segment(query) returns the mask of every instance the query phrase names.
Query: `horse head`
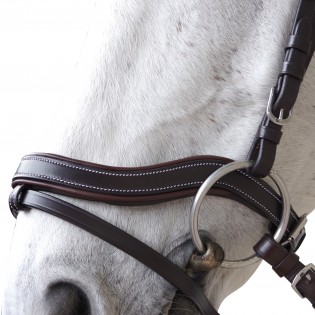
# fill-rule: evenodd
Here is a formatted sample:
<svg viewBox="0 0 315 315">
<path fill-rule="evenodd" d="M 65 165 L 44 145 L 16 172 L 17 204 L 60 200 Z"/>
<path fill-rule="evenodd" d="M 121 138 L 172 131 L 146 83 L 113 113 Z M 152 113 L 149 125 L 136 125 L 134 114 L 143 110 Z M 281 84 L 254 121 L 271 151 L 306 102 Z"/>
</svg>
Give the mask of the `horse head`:
<svg viewBox="0 0 315 315">
<path fill-rule="evenodd" d="M 112 173 L 125 178 L 130 188 L 136 186 L 141 172 L 146 175 L 165 173 L 173 180 L 173 171 L 180 172 L 194 164 L 212 164 L 202 156 L 209 155 L 239 161 L 246 160 L 261 121 L 265 113 L 271 87 L 276 84 L 288 38 L 295 14 L 296 0 L 281 2 L 266 0 L 257 2 L 232 0 L 227 2 L 198 0 L 194 1 L 97 1 L 93 20 L 72 92 L 64 105 L 59 108 L 57 115 L 66 115 L 66 126 L 60 125 L 45 149 L 55 155 L 28 156 L 24 161 L 53 165 L 52 172 L 63 163 L 68 169 L 82 170 L 83 178 L 92 173 Z M 197 308 L 185 295 L 156 273 L 123 251 L 80 228 L 61 219 L 35 209 L 19 211 L 12 247 L 11 274 L 6 290 L 3 312 L 7 315 L 56 314 L 60 315 L 93 314 L 200 314 Z M 115 226 L 149 246 L 184 271 L 196 249 L 190 231 L 191 194 L 179 199 L 166 197 L 149 204 L 114 201 L 107 203 L 79 198 L 70 194 L 71 187 L 64 196 L 53 190 L 50 194 L 83 209 Z M 314 141 L 309 135 L 315 132 L 314 88 L 315 68 L 311 62 L 293 112 L 278 151 L 275 166 L 286 182 L 297 217 L 310 213 L 314 206 L 315 150 Z M 237 260 L 253 255 L 253 247 L 269 229 L 269 220 L 240 202 L 217 195 L 204 198 L 200 210 L 197 230 L 202 241 L 218 244 L 218 250 L 224 250 L 225 260 Z M 203 288 L 204 294 L 216 310 L 228 295 L 243 285 L 258 267 L 259 260 L 236 268 L 219 267 L 199 272 L 189 272 L 190 277 Z M 82 166 L 78 160 L 88 161 L 94 165 Z M 176 182 L 163 185 L 167 187 L 181 185 Z M 60 155 L 68 157 L 66 162 L 60 162 Z M 191 156 L 198 157 L 192 162 L 184 159 Z M 269 131 L 263 137 L 277 137 Z M 263 184 L 250 179 L 253 186 Z M 273 191 L 263 188 L 273 198 Z M 156 185 L 153 176 L 149 185 Z M 168 161 L 179 161 L 168 166 Z M 99 165 L 110 165 L 105 170 Z M 262 203 L 249 196 L 257 204 Z M 241 176 L 250 176 L 244 171 Z M 138 175 L 132 177 L 129 171 Z M 160 165 L 153 168 L 148 165 Z"/>
</svg>

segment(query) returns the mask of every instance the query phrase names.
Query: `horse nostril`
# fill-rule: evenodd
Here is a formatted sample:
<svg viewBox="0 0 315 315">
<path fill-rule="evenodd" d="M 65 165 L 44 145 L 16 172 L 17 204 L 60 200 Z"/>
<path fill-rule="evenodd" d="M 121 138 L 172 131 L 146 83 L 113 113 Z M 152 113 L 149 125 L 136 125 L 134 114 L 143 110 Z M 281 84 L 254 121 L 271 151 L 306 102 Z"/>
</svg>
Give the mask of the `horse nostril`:
<svg viewBox="0 0 315 315">
<path fill-rule="evenodd" d="M 46 297 L 49 307 L 48 315 L 91 315 L 90 305 L 87 297 L 83 290 L 71 283 L 63 282 L 58 282 L 49 287 Z"/>
</svg>

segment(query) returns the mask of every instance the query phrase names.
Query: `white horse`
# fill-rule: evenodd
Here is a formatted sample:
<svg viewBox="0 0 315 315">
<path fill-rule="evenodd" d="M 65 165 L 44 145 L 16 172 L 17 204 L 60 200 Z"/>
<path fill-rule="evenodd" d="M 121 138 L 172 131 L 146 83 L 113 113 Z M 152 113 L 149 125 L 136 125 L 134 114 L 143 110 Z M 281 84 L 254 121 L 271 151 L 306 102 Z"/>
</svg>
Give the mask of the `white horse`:
<svg viewBox="0 0 315 315">
<path fill-rule="evenodd" d="M 67 108 L 60 108 L 59 115 L 67 115 L 68 126 L 49 140 L 44 150 L 78 159 L 109 165 L 124 166 L 139 166 L 153 164 L 195 155 L 211 154 L 238 160 L 245 159 L 265 110 L 270 88 L 275 84 L 298 0 L 226 1 L 187 0 L 165 1 L 97 1 L 93 26 L 90 31 L 74 91 L 76 96 L 66 101 Z M 176 289 L 131 257 L 73 225 L 44 213 L 34 210 L 19 214 L 12 247 L 11 274 L 6 290 L 2 315 L 65 314 L 118 314 L 198 314 L 196 308 L 176 293 Z M 191 200 L 185 199 L 152 206 L 138 207 L 122 207 L 62 197 L 124 230 L 170 258 L 180 267 L 184 267 L 193 250 L 189 233 L 189 215 Z M 286 127 L 275 165 L 287 183 L 294 208 L 300 215 L 313 209 L 315 198 L 315 142 L 310 135 L 315 134 L 315 63 L 312 62 L 303 83 L 291 123 Z M 200 220 L 200 228 L 209 232 L 212 238 L 223 247 L 227 258 L 232 259 L 248 256 L 253 246 L 267 230 L 268 221 L 236 202 L 210 196 L 204 203 Z M 231 293 L 243 285 L 257 268 L 258 263 L 239 269 L 216 269 L 207 273 L 202 280 L 206 295 L 216 308 Z"/>
</svg>

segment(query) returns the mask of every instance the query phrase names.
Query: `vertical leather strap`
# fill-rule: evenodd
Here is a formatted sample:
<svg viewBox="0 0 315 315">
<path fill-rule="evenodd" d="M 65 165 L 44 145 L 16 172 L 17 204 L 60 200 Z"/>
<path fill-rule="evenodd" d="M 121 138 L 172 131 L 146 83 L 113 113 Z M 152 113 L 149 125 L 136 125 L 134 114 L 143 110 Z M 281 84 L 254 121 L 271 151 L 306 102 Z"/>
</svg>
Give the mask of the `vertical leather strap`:
<svg viewBox="0 0 315 315">
<path fill-rule="evenodd" d="M 303 298 L 307 298 L 311 302 L 313 307 L 315 308 L 315 267 L 311 264 L 307 266 L 300 262 L 299 256 L 292 252 L 287 250 L 287 249 L 273 239 L 271 235 L 267 234 L 254 246 L 256 254 L 272 266 L 274 271 L 281 277 L 285 277 L 292 285 L 293 289 Z"/>
<path fill-rule="evenodd" d="M 274 89 L 274 94 L 270 101 L 272 114 L 276 117 L 283 115 L 284 120 L 289 116 L 296 101 L 303 78 L 313 55 L 315 48 L 315 0 L 300 0 L 290 36 L 285 51 L 285 56 L 283 64 L 276 87 Z M 265 114 L 254 140 L 247 159 L 256 161 L 250 171 L 251 175 L 258 177 L 263 177 L 267 176 L 273 166 L 276 155 L 276 150 L 282 135 L 282 125 L 271 121 L 267 113 Z"/>
</svg>

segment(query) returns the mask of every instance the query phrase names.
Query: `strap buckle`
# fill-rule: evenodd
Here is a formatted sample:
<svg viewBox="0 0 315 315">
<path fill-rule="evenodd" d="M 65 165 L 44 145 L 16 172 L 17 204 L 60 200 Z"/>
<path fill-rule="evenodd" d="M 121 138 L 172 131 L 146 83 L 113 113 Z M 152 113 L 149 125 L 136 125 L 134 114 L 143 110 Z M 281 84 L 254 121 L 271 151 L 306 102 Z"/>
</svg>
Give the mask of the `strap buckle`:
<svg viewBox="0 0 315 315">
<path fill-rule="evenodd" d="M 310 275 L 307 273 L 310 271 L 315 272 L 315 267 L 313 264 L 309 264 L 303 268 L 295 277 L 291 285 L 292 289 L 302 298 L 304 298 L 304 297 L 298 289 L 297 286 L 300 281 L 305 277 L 310 281 L 312 280 Z"/>
<path fill-rule="evenodd" d="M 285 246 L 289 244 L 290 248 L 290 250 L 295 251 L 298 249 L 304 239 L 304 238 L 306 234 L 305 230 L 305 226 L 308 220 L 307 218 L 307 214 L 305 214 L 301 216 L 299 221 L 296 226 L 292 232 L 289 236 L 287 240 L 280 245 Z"/>
<path fill-rule="evenodd" d="M 284 109 L 282 109 L 281 108 L 278 119 L 272 112 L 272 106 L 274 102 L 275 92 L 275 87 L 272 87 L 270 93 L 266 111 L 266 114 L 271 121 L 277 125 L 283 126 L 287 124 L 290 120 L 292 115 L 292 111 L 291 109 L 287 118 L 283 118 L 284 114 Z"/>
</svg>

